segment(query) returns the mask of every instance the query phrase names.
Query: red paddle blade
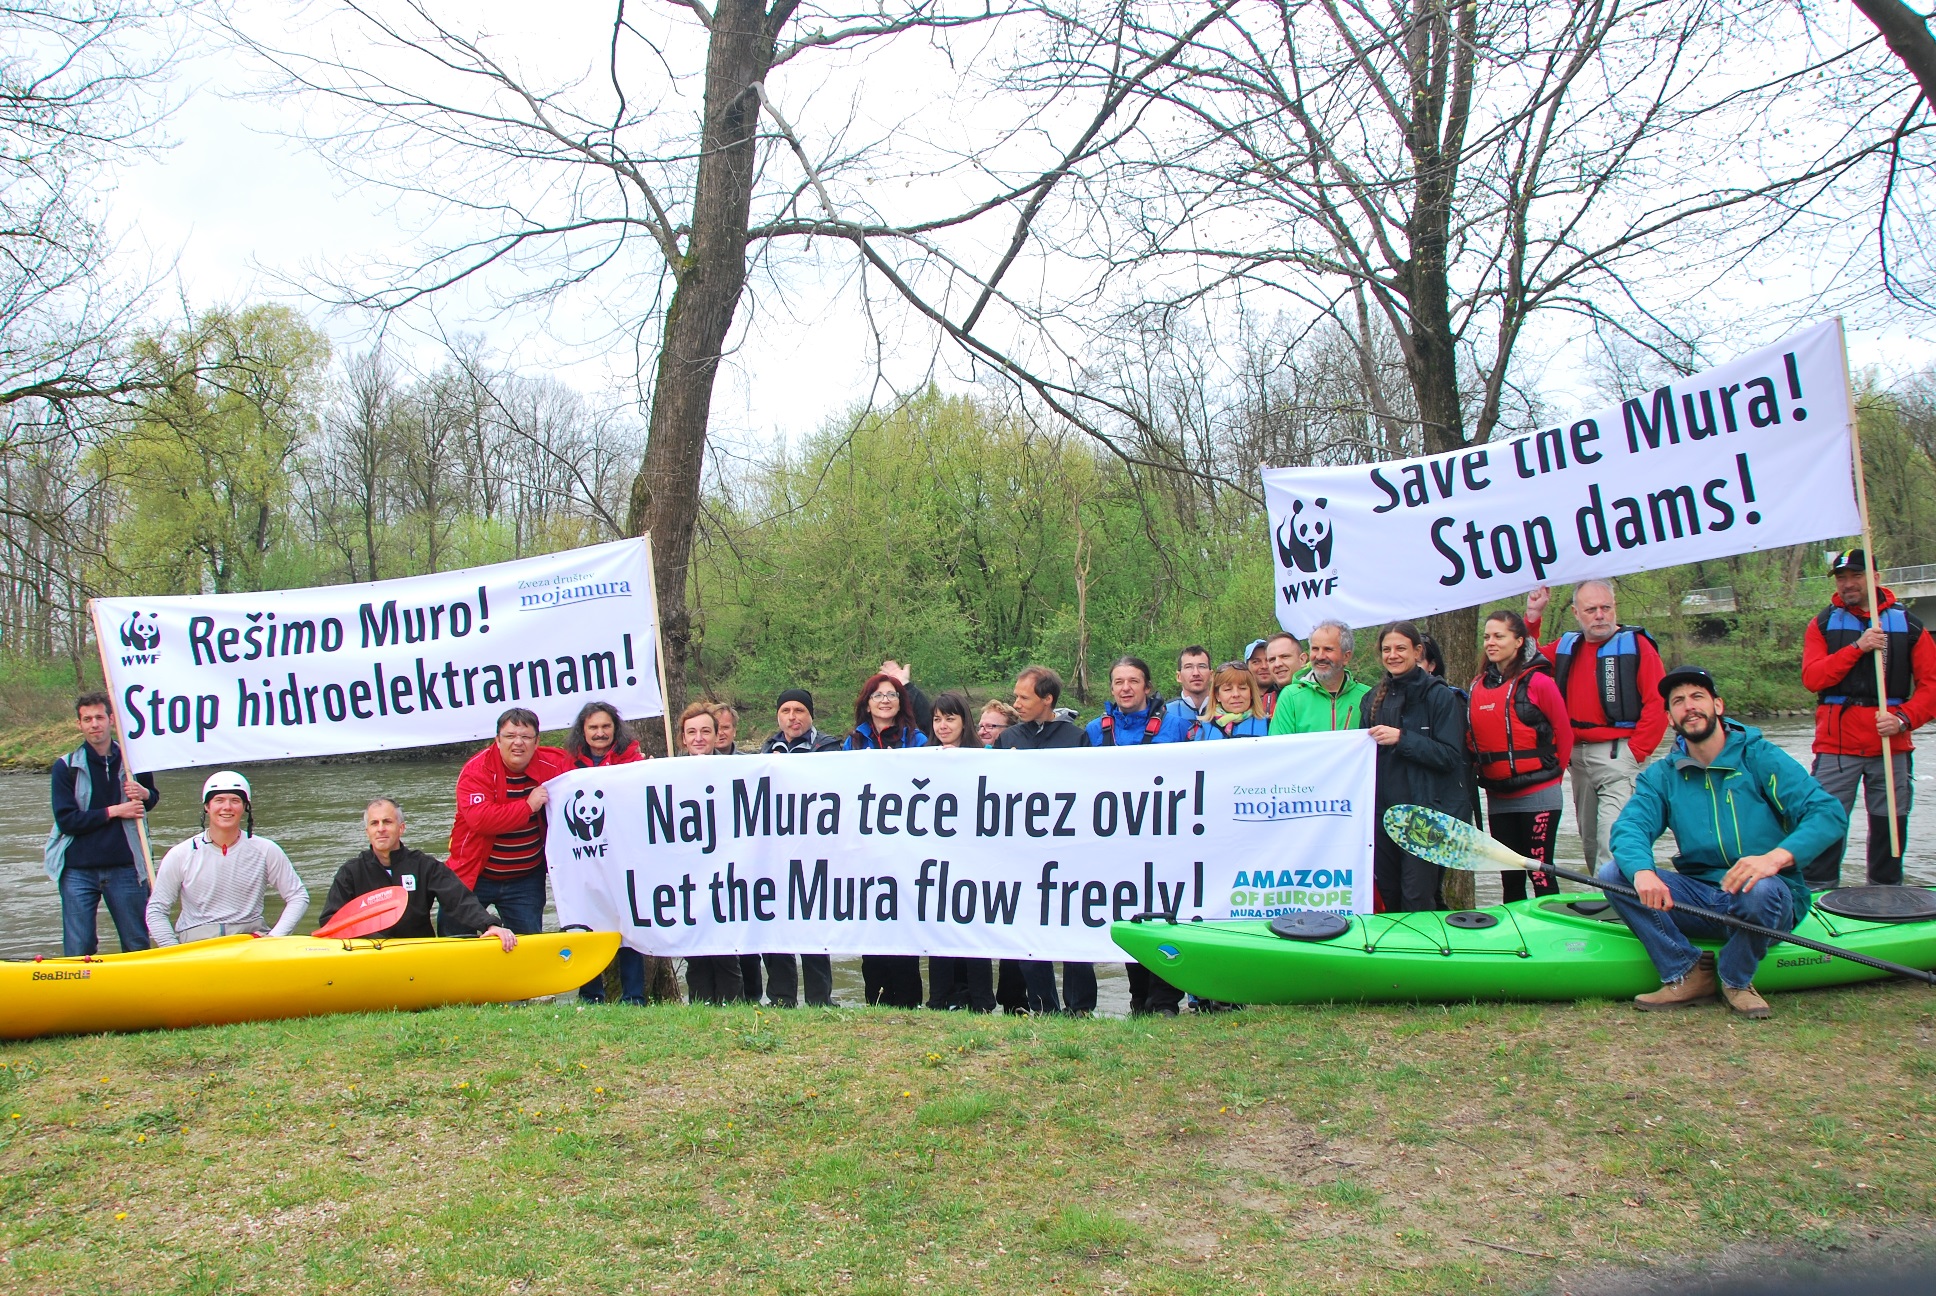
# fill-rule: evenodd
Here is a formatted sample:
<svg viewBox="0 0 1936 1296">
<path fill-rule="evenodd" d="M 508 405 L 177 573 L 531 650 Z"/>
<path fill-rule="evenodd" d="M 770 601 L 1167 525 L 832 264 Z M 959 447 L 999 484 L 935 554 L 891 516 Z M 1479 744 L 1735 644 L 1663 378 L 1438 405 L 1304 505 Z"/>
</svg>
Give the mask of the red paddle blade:
<svg viewBox="0 0 1936 1296">
<path fill-rule="evenodd" d="M 404 912 L 407 905 L 407 894 L 401 886 L 392 885 L 358 896 L 342 907 L 329 921 L 314 932 L 317 937 L 349 939 L 381 931 L 393 925 Z"/>
</svg>

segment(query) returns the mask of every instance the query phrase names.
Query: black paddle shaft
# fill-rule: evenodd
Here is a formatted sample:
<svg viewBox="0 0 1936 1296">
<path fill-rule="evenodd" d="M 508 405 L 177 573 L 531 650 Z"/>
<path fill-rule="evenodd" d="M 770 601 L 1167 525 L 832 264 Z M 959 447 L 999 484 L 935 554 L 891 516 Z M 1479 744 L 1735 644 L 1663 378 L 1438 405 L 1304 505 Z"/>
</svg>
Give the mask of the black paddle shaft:
<svg viewBox="0 0 1936 1296">
<path fill-rule="evenodd" d="M 1674 908 L 1777 941 L 1793 944 L 1818 952 L 1875 968 L 1882 971 L 1936 985 L 1936 973 L 1905 966 L 1760 925 L 1747 920 L 1677 901 Z M 1637 900 L 1641 897 L 1636 889 L 1549 864 L 1540 867 L 1544 871 L 1604 891 L 1612 891 Z"/>
</svg>

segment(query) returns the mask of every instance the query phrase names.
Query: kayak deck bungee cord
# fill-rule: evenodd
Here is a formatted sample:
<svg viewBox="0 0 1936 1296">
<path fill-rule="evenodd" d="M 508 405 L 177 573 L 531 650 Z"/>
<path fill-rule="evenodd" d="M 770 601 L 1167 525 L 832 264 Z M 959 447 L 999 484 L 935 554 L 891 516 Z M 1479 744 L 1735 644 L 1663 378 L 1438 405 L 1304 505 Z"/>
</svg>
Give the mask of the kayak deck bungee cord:
<svg viewBox="0 0 1936 1296">
<path fill-rule="evenodd" d="M 98 956 L 0 962 L 0 1038 L 188 1027 L 366 1011 L 410 1010 L 450 1005 L 510 1002 L 561 993 L 581 986 L 612 961 L 620 940 L 615 932 L 572 931 L 519 936 L 516 949 L 506 952 L 495 938 L 438 938 L 389 940 L 234 936 L 145 951 Z"/>
</svg>

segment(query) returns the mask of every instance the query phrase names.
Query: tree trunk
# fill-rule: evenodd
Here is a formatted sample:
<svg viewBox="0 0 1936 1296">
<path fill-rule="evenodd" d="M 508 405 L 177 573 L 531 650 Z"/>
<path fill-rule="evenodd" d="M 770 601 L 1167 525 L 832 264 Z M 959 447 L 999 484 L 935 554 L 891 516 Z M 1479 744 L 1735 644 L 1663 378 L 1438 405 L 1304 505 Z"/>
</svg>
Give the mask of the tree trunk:
<svg viewBox="0 0 1936 1296">
<path fill-rule="evenodd" d="M 759 101 L 751 87 L 764 79 L 774 52 L 774 35 L 792 6 L 778 4 L 772 17 L 757 0 L 721 0 L 711 20 L 701 146 L 688 243 L 674 269 L 675 287 L 666 313 L 645 454 L 631 492 L 628 525 L 633 534 L 652 534 L 657 598 L 664 642 L 669 709 L 678 710 L 686 699 L 686 666 L 693 636 L 686 596 L 712 396 L 722 353 L 746 280 L 746 247 L 755 163 Z"/>
<path fill-rule="evenodd" d="M 1936 107 L 1936 36 L 1932 36 L 1925 18 L 1900 0 L 1854 0 L 1855 6 L 1868 17 L 1898 59 L 1916 78 L 1928 103 Z"/>
</svg>

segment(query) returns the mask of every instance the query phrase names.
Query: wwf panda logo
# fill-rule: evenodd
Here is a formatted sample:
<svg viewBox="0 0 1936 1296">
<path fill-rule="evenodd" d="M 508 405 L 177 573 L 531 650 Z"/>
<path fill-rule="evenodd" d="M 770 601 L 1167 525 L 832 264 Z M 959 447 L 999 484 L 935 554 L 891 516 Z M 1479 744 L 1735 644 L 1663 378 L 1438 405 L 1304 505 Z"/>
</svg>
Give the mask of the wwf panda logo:
<svg viewBox="0 0 1936 1296">
<path fill-rule="evenodd" d="M 588 798 L 584 789 L 577 790 L 564 807 L 563 817 L 569 831 L 580 840 L 588 842 L 602 834 L 607 812 L 602 804 L 603 790 L 597 790 Z"/>
<path fill-rule="evenodd" d="M 119 637 L 124 646 L 139 652 L 152 652 L 159 643 L 161 635 L 156 614 L 136 611 L 119 627 Z"/>
<path fill-rule="evenodd" d="M 1308 509 L 1303 499 L 1293 499 L 1291 513 L 1277 529 L 1276 538 L 1279 556 L 1284 568 L 1314 573 L 1329 567 L 1332 559 L 1333 537 L 1332 522 L 1327 512 L 1328 500 L 1319 496 Z"/>
</svg>

